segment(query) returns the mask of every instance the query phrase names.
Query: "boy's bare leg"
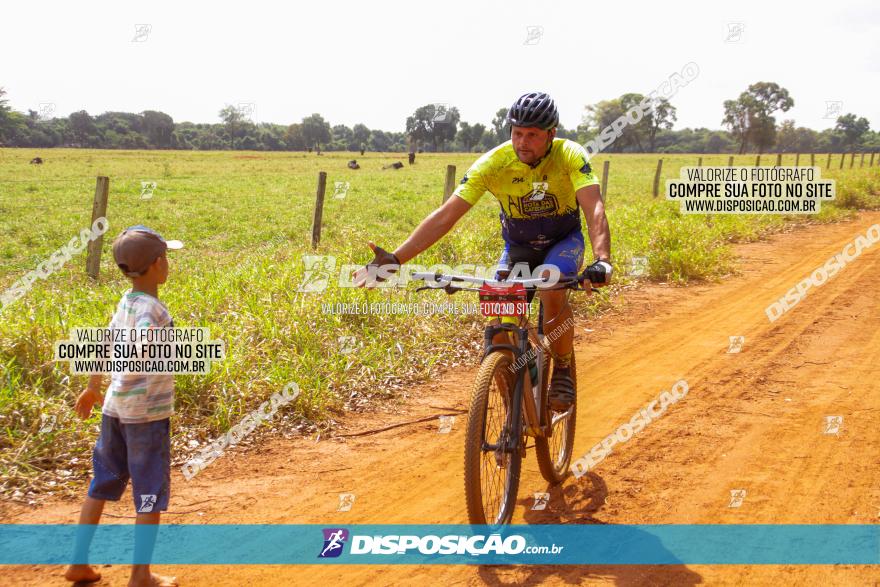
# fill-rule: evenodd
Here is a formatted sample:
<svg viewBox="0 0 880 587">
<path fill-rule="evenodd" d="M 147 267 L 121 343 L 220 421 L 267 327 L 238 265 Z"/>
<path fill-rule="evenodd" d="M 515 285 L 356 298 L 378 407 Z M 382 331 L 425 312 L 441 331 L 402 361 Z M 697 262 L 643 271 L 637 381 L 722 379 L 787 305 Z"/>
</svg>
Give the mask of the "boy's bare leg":
<svg viewBox="0 0 880 587">
<path fill-rule="evenodd" d="M 87 560 L 90 545 L 103 511 L 105 501 L 87 496 L 81 510 L 79 521 L 80 526 L 77 531 L 74 555 L 74 560 Z M 88 564 L 70 564 L 65 573 L 65 578 L 72 582 L 94 582 L 100 580 L 101 575 Z"/>
<path fill-rule="evenodd" d="M 136 560 L 151 560 L 160 521 L 160 512 L 154 513 L 139 513 L 136 517 L 135 554 Z M 178 585 L 175 577 L 162 576 L 151 573 L 149 564 L 134 564 L 129 582 L 129 587 L 174 587 Z M 148 528 L 143 526 L 153 526 Z"/>
</svg>

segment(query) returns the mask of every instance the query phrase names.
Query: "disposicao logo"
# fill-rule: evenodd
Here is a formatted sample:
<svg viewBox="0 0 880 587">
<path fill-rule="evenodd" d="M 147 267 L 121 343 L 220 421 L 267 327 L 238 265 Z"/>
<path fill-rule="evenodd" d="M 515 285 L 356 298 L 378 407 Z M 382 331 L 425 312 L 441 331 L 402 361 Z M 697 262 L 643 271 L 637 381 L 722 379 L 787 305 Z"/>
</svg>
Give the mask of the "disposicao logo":
<svg viewBox="0 0 880 587">
<path fill-rule="evenodd" d="M 350 541 L 349 555 L 405 555 L 417 553 L 423 555 L 516 555 L 521 553 L 544 552 L 555 554 L 562 551 L 562 547 L 552 551 L 550 547 L 527 547 L 525 536 L 515 535 L 503 537 L 499 534 L 481 535 L 429 535 L 425 536 L 409 535 L 350 535 L 349 530 L 342 528 L 323 529 L 324 546 L 317 558 L 337 558 L 343 553 L 345 543 Z"/>
<path fill-rule="evenodd" d="M 322 530 L 324 538 L 323 548 L 319 555 L 319 558 L 333 558 L 338 557 L 342 554 L 344 545 L 349 537 L 349 530 L 342 528 L 331 528 Z"/>
</svg>

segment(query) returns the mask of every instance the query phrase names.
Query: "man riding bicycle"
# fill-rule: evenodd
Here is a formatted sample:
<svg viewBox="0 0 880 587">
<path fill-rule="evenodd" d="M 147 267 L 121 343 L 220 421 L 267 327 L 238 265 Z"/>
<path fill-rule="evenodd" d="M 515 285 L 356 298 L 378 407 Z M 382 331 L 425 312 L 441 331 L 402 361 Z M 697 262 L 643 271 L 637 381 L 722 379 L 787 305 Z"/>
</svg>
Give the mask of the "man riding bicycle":
<svg viewBox="0 0 880 587">
<path fill-rule="evenodd" d="M 581 229 L 579 208 L 584 211 L 595 261 L 586 268 L 581 276 L 598 286 L 607 285 L 611 280 L 610 232 L 597 179 L 589 163 L 586 150 L 574 141 L 555 138 L 559 117 L 555 104 L 548 94 L 532 92 L 521 96 L 510 108 L 506 117 L 511 139 L 484 154 L 469 168 L 451 197 L 427 217 L 392 254 L 370 242 L 375 257 L 368 267 L 384 267 L 388 270 L 407 262 L 431 246 L 451 230 L 458 220 L 488 191 L 498 200 L 504 248 L 497 265 L 506 269 L 496 275 L 496 279 L 505 279 L 515 264 L 526 264 L 531 272 L 541 264 L 557 267 L 562 276 L 576 276 L 582 263 L 585 245 Z M 565 411 L 573 403 L 575 391 L 570 369 L 573 352 L 573 328 L 568 328 L 549 342 L 554 363 L 550 392 L 552 410 Z M 549 334 L 553 325 L 565 323 L 571 316 L 567 289 L 539 291 L 544 308 L 544 332 Z M 356 283 L 364 284 L 368 270 L 361 270 L 355 278 Z M 495 342 L 502 343 L 506 333 L 499 333 Z M 534 277 L 548 277 L 548 273 Z"/>
</svg>

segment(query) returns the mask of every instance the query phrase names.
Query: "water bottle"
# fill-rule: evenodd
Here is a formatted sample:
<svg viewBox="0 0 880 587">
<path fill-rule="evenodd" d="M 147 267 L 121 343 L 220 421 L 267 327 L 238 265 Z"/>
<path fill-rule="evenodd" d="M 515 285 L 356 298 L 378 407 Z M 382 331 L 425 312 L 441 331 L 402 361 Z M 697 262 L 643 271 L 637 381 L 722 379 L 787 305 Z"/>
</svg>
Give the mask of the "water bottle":
<svg viewBox="0 0 880 587">
<path fill-rule="evenodd" d="M 530 374 L 533 373 L 532 378 L 532 392 L 536 404 L 540 405 L 541 397 L 541 392 L 544 382 L 539 379 L 543 377 L 543 362 L 544 358 L 542 353 L 536 353 L 536 358 L 530 362 Z"/>
<path fill-rule="evenodd" d="M 533 386 L 538 385 L 538 368 L 534 354 L 530 349 L 530 353 L 528 363 L 528 367 L 531 381 Z"/>
</svg>

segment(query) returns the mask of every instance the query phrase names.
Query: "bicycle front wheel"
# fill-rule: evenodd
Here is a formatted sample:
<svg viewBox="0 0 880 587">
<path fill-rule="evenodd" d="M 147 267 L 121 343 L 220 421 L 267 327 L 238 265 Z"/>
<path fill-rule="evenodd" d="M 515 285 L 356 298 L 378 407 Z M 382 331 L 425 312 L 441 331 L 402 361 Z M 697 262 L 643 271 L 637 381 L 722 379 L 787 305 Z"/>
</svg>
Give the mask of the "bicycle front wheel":
<svg viewBox="0 0 880 587">
<path fill-rule="evenodd" d="M 509 354 L 498 350 L 489 354 L 481 364 L 472 394 L 465 443 L 465 491 L 469 522 L 475 524 L 503 525 L 510 522 L 515 505 L 519 482 L 522 456 L 520 449 L 521 439 L 516 439 L 514 451 L 508 449 L 513 428 L 512 399 L 516 376 L 511 368 L 512 364 Z"/>
</svg>

